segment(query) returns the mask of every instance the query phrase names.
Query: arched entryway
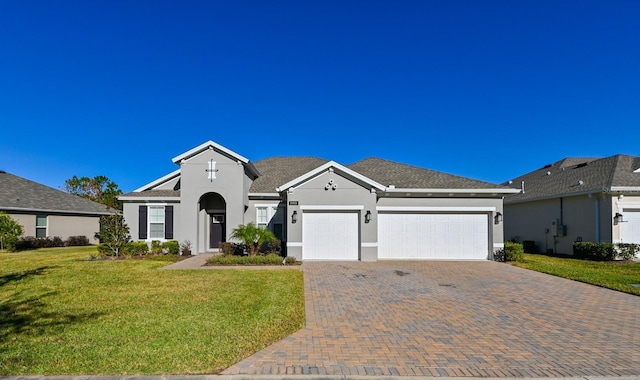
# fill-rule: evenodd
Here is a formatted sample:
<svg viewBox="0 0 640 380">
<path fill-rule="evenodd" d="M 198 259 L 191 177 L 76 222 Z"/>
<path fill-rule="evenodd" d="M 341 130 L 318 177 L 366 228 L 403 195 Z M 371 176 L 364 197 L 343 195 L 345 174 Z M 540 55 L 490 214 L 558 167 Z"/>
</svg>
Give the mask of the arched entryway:
<svg viewBox="0 0 640 380">
<path fill-rule="evenodd" d="M 223 197 L 217 193 L 207 193 L 202 196 L 199 201 L 199 209 L 203 224 L 204 239 L 200 239 L 208 249 L 218 249 L 221 243 L 226 241 L 226 203 Z"/>
</svg>

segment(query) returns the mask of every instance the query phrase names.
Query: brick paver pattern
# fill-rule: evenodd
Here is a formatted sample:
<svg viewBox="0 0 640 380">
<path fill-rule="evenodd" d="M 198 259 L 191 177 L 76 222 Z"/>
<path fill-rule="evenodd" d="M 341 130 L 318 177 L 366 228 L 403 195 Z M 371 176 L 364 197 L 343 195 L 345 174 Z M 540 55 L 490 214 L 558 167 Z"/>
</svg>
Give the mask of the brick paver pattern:
<svg viewBox="0 0 640 380">
<path fill-rule="evenodd" d="M 435 261 L 380 261 L 375 263 L 352 262 L 307 262 L 303 264 L 306 310 L 306 327 L 225 370 L 222 374 L 284 374 L 421 376 L 537 377 L 612 376 L 640 375 L 640 297 L 622 293 L 493 262 Z"/>
</svg>

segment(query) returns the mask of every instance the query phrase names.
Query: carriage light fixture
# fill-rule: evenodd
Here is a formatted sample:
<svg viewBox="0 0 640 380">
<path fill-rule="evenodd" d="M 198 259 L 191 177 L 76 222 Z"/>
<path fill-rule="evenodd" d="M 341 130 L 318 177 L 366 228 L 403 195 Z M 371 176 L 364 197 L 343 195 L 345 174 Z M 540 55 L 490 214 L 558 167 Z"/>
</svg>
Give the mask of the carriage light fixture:
<svg viewBox="0 0 640 380">
<path fill-rule="evenodd" d="M 494 224 L 498 224 L 503 221 L 503 217 L 502 213 L 498 212 L 497 211 L 494 217 Z"/>
<path fill-rule="evenodd" d="M 371 211 L 369 210 L 368 209 L 365 215 L 365 223 L 369 223 L 371 220 Z"/>
<path fill-rule="evenodd" d="M 619 213 L 616 213 L 613 219 L 614 225 L 616 225 L 624 222 L 623 215 Z"/>
<path fill-rule="evenodd" d="M 297 211 L 293 211 L 293 213 L 291 217 L 291 220 L 294 225 L 297 222 L 298 218 L 298 216 Z"/>
</svg>

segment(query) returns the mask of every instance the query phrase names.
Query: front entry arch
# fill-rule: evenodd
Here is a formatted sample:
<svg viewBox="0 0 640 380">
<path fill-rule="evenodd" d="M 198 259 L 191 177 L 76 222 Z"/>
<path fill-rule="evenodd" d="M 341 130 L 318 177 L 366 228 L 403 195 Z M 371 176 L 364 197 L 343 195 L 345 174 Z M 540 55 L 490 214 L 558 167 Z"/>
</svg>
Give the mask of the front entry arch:
<svg viewBox="0 0 640 380">
<path fill-rule="evenodd" d="M 204 227 L 202 243 L 209 250 L 214 250 L 219 249 L 221 243 L 226 241 L 226 203 L 223 197 L 217 193 L 206 193 L 200 199 L 200 216 Z"/>
</svg>

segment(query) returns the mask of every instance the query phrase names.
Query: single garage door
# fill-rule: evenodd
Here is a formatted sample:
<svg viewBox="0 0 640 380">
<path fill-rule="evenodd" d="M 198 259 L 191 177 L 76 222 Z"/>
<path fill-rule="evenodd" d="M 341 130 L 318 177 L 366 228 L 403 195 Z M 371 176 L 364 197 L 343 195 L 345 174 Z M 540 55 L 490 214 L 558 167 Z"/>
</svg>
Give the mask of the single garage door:
<svg viewBox="0 0 640 380">
<path fill-rule="evenodd" d="M 439 259 L 462 260 L 486 260 L 488 256 L 489 219 L 487 214 L 474 214 L 378 213 L 378 257 L 382 259 Z"/>
<path fill-rule="evenodd" d="M 350 212 L 304 212 L 302 220 L 303 224 L 302 256 L 303 260 L 358 260 L 359 256 L 358 251 L 359 242 L 358 223 L 358 213 Z"/>
<path fill-rule="evenodd" d="M 633 243 L 640 244 L 640 209 L 623 209 L 623 217 L 624 221 L 621 225 L 621 238 L 622 242 L 627 243 Z"/>
</svg>

